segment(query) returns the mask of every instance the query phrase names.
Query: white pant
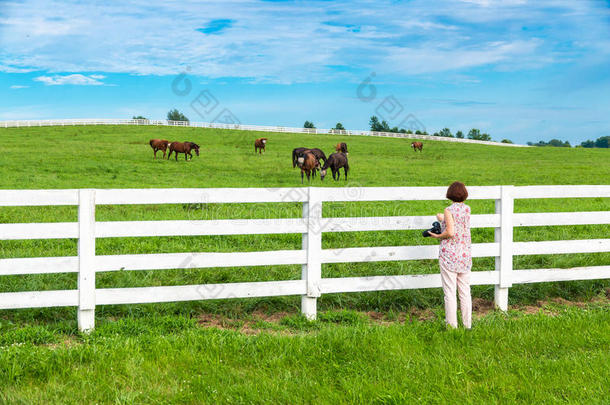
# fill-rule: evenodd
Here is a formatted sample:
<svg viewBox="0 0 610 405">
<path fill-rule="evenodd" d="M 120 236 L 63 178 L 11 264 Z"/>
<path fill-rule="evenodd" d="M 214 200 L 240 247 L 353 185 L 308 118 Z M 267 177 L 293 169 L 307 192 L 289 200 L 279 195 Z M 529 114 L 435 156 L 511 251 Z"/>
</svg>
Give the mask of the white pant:
<svg viewBox="0 0 610 405">
<path fill-rule="evenodd" d="M 470 288 L 470 272 L 466 272 L 460 273 L 448 271 L 441 269 L 441 277 L 444 294 L 446 323 L 451 326 L 457 329 L 457 314 L 456 283 L 459 294 L 461 314 L 464 327 L 468 329 L 471 327 L 472 307 Z"/>
</svg>

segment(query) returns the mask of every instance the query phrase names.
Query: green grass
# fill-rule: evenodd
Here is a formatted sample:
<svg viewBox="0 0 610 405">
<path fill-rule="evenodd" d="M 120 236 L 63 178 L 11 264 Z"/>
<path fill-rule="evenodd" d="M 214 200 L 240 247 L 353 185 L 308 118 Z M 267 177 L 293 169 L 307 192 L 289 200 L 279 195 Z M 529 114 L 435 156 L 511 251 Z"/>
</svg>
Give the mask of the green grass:
<svg viewBox="0 0 610 405">
<path fill-rule="evenodd" d="M 90 338 L 77 334 L 75 308 L 26 309 L 0 312 L 0 400 L 7 403 L 50 402 L 150 403 L 155 402 L 329 402 L 405 403 L 420 399 L 426 402 L 603 402 L 603 380 L 608 357 L 608 305 L 584 309 L 564 308 L 554 317 L 491 314 L 479 322 L 471 333 L 442 331 L 442 292 L 437 289 L 323 295 L 318 301 L 320 320 L 311 324 L 299 316 L 300 297 L 279 297 L 96 307 L 96 331 Z M 310 184 L 323 187 L 394 186 L 445 186 L 457 179 L 469 185 L 607 184 L 610 177 L 610 153 L 606 150 L 551 148 L 514 148 L 425 141 L 424 153 L 414 153 L 405 139 L 260 133 L 186 128 L 113 126 L 1 129 L 2 189 L 224 187 L 301 187 L 299 172 L 291 166 L 290 151 L 297 146 L 319 147 L 329 153 L 338 141 L 348 142 L 351 169 L 348 182 L 316 179 Z M 97 239 L 96 254 L 249 251 L 301 248 L 300 235 L 266 235 Z M 99 221 L 300 217 L 300 203 L 234 204 L 98 206 L 96 216 Z M 300 266 L 250 267 L 97 273 L 97 288 L 300 279 Z M 510 305 L 524 305 L 555 297 L 586 301 L 604 296 L 610 280 L 516 285 L 510 289 Z M 433 215 L 446 205 L 441 201 L 325 203 L 323 216 Z M 437 273 L 439 264 L 433 259 L 399 262 L 324 264 L 323 277 Z M 435 244 L 416 231 L 392 231 L 323 234 L 323 248 Z M 0 258 L 77 255 L 77 240 L 0 241 Z M 610 225 L 518 228 L 513 238 L 524 241 L 603 238 L 610 234 Z M 610 210 L 609 198 L 516 200 L 515 212 L 567 212 Z M 0 292 L 76 289 L 76 274 L 0 276 Z M 77 221 L 76 207 L 0 207 L 0 223 Z M 610 253 L 515 257 L 515 268 L 544 268 L 610 265 Z M 257 313 L 273 314 L 292 313 L 277 323 L 257 322 L 263 333 L 251 337 L 235 330 L 200 329 L 195 320 L 202 314 L 216 314 L 241 324 Z M 147 140 L 154 138 L 196 142 L 202 146 L 201 156 L 189 162 L 154 160 Z M 436 321 L 371 325 L 358 311 L 379 311 L 390 319 L 415 307 L 433 309 Z M 494 212 L 493 200 L 469 201 L 475 215 Z M 493 242 L 493 229 L 473 229 L 474 243 Z M 493 286 L 473 286 L 473 297 L 492 301 Z M 266 154 L 254 155 L 253 140 L 264 135 L 269 138 Z M 494 268 L 493 258 L 474 259 L 474 272 Z"/>
<path fill-rule="evenodd" d="M 329 403 L 377 403 L 386 404 L 419 402 L 430 403 L 577 403 L 600 404 L 607 402 L 607 366 L 610 361 L 610 307 L 607 302 L 580 309 L 557 305 L 544 308 L 554 316 L 541 313 L 526 316 L 521 312 L 491 313 L 478 321 L 472 331 L 445 330 L 441 319 L 379 325 L 358 313 L 347 311 L 321 313 L 319 321 L 309 322 L 298 316 L 285 317 L 277 323 L 260 322 L 258 332 L 252 335 L 229 329 L 201 328 L 193 318 L 171 316 L 122 319 L 102 322 L 91 336 L 75 336 L 70 327 L 43 327 L 5 333 L 0 352 L 0 401 L 7 403 L 279 403 L 292 404 Z"/>
<path fill-rule="evenodd" d="M 73 127 L 2 128 L 2 188 L 73 188 L 177 187 L 292 187 L 300 184 L 300 175 L 291 168 L 290 151 L 297 146 L 321 147 L 328 155 L 338 141 L 347 141 L 349 149 L 352 185 L 369 186 L 444 186 L 457 179 L 471 185 L 596 184 L 606 184 L 610 170 L 607 150 L 576 148 L 515 148 L 425 141 L 423 153 L 415 153 L 409 148 L 410 140 L 356 136 L 350 137 L 317 135 L 264 133 L 210 129 L 124 126 L 79 126 Z M 179 141 L 190 140 L 202 145 L 202 155 L 191 162 L 152 161 L 152 151 L 147 142 L 151 137 Z M 269 137 L 266 155 L 254 155 L 253 139 L 261 136 Z M 325 182 L 321 184 L 329 187 L 333 181 Z"/>
</svg>

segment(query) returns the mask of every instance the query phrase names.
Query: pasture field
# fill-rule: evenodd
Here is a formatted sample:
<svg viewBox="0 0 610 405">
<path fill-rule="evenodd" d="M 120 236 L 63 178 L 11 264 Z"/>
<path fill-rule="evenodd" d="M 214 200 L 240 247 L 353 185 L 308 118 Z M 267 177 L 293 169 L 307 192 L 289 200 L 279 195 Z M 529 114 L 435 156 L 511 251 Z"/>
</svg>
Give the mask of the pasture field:
<svg viewBox="0 0 610 405">
<path fill-rule="evenodd" d="M 77 334 L 75 308 L 32 309 L 0 312 L 0 402 L 93 401 L 124 403 L 227 401 L 239 403 L 270 402 L 356 402 L 398 403 L 419 398 L 427 402 L 444 402 L 458 397 L 460 402 L 581 402 L 602 403 L 609 358 L 609 306 L 606 296 L 610 280 L 516 285 L 510 289 L 509 304 L 525 305 L 552 298 L 597 302 L 582 309 L 562 308 L 553 316 L 490 313 L 476 324 L 472 332 L 442 330 L 442 291 L 435 289 L 323 295 L 318 301 L 321 320 L 309 324 L 299 316 L 300 297 L 285 297 L 96 307 L 97 329 L 91 337 Z M 575 148 L 516 148 L 444 142 L 424 142 L 423 153 L 413 152 L 408 139 L 265 133 L 211 129 L 131 126 L 0 128 L 1 189 L 224 187 L 301 187 L 299 170 L 292 168 L 290 153 L 295 146 L 319 147 L 329 154 L 338 141 L 348 142 L 350 169 L 349 182 L 313 179 L 312 186 L 345 187 L 346 194 L 361 186 L 445 186 L 457 179 L 468 185 L 610 184 L 610 151 Z M 273 235 L 129 238 L 97 239 L 96 254 L 249 251 L 301 248 L 301 234 Z M 221 204 L 97 206 L 97 220 L 231 219 L 301 217 L 301 203 L 273 204 Z M 97 273 L 97 288 L 299 279 L 301 266 L 280 266 Z M 443 201 L 406 202 L 324 203 L 324 217 L 357 216 L 428 215 L 432 216 L 446 205 Z M 391 231 L 323 234 L 323 248 L 435 244 L 416 231 Z M 433 260 L 322 265 L 322 277 L 436 273 L 439 265 Z M 0 258 L 77 255 L 77 240 L 0 241 Z M 606 238 L 610 233 L 610 225 L 515 228 L 515 241 Z M 610 198 L 515 200 L 515 212 L 610 211 Z M 591 254 L 515 256 L 515 268 L 564 268 L 578 266 L 610 265 L 610 253 Z M 77 207 L 0 207 L 0 223 L 31 222 L 76 222 Z M 0 276 L 0 291 L 76 289 L 76 274 Z M 280 313 L 290 314 L 277 323 L 258 322 L 262 333 L 250 336 L 237 331 L 199 328 L 197 320 L 202 314 L 214 314 L 243 322 L 256 313 Z M 152 159 L 151 138 L 197 142 L 202 154 L 191 161 Z M 392 314 L 409 312 L 412 308 L 429 308 L 436 314 L 433 321 L 407 323 L 395 322 Z M 369 324 L 358 310 L 384 313 L 390 325 Z M 493 200 L 471 201 L 473 213 L 494 213 Z M 473 243 L 493 242 L 493 229 L 474 229 Z M 473 298 L 493 300 L 493 286 L 473 286 Z M 265 155 L 254 155 L 254 139 L 265 135 L 269 140 Z M 493 269 L 494 258 L 475 258 L 473 271 Z"/>
<path fill-rule="evenodd" d="M 296 316 L 285 317 L 279 322 L 259 321 L 249 334 L 230 329 L 202 328 L 194 318 L 179 316 L 122 318 L 116 321 L 103 321 L 90 336 L 76 336 L 75 325 L 33 326 L 3 333 L 0 351 L 0 403 L 90 403 L 149 404 L 153 403 L 206 404 L 226 403 L 339 404 L 370 403 L 378 404 L 427 403 L 521 404 L 550 403 L 606 404 L 608 397 L 608 365 L 610 361 L 610 307 L 607 302 L 578 308 L 552 304 L 531 315 L 511 310 L 506 314 L 492 313 L 479 320 L 472 331 L 443 329 L 442 320 L 383 324 L 372 323 L 360 313 L 349 311 L 321 312 L 318 321 L 310 322 Z"/>
</svg>

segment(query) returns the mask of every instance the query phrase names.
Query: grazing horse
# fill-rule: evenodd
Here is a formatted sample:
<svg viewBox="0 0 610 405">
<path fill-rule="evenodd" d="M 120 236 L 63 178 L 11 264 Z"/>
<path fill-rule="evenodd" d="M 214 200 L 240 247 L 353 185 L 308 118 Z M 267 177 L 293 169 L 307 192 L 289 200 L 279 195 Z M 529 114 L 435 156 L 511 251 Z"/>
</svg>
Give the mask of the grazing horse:
<svg viewBox="0 0 610 405">
<path fill-rule="evenodd" d="M 421 142 L 412 142 L 411 146 L 414 150 L 415 151 L 417 150 L 422 151 L 423 145 L 423 143 Z"/>
<path fill-rule="evenodd" d="M 255 140 L 255 154 L 258 150 L 259 154 L 261 154 L 265 151 L 266 144 L 267 140 L 267 138 L 259 138 Z"/>
<path fill-rule="evenodd" d="M 346 154 L 346 155 L 348 154 L 347 147 L 346 143 L 338 143 L 335 148 L 336 152 L 340 152 Z"/>
<path fill-rule="evenodd" d="M 156 160 L 156 154 L 158 150 L 162 150 L 163 152 L 163 157 L 165 160 L 166 154 L 166 152 L 169 142 L 170 141 L 158 139 L 152 139 L 148 142 L 152 148 L 154 152 L 154 157 Z"/>
<path fill-rule="evenodd" d="M 345 179 L 347 182 L 347 176 L 349 169 L 348 161 L 347 156 L 343 153 L 339 152 L 331 154 L 326 162 L 322 168 L 320 174 L 321 180 L 323 180 L 326 175 L 326 172 L 329 166 L 331 168 L 332 174 L 334 180 L 340 180 L 340 173 L 339 169 L 343 167 L 345 174 Z"/>
<path fill-rule="evenodd" d="M 168 161 L 171 156 L 172 152 L 175 152 L 175 160 L 178 161 L 178 153 L 185 153 L 185 162 L 190 155 L 191 160 L 192 158 L 191 150 L 194 150 L 198 157 L 199 155 L 199 145 L 192 142 L 183 142 L 185 143 L 177 142 L 171 142 L 169 145 L 169 149 L 170 151 L 168 157 Z"/>
</svg>

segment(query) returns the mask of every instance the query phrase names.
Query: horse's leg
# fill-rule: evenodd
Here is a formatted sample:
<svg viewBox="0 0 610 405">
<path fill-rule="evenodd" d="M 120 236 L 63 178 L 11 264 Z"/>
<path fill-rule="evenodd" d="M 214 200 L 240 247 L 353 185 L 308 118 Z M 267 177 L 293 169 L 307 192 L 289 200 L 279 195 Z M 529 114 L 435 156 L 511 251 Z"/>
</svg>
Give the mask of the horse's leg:
<svg viewBox="0 0 610 405">
<path fill-rule="evenodd" d="M 302 185 L 303 183 L 303 177 L 304 179 L 303 169 L 301 169 L 301 173 Z"/>
<path fill-rule="evenodd" d="M 153 148 L 154 154 L 154 159 L 156 159 L 156 157 L 157 149 L 155 148 Z"/>
</svg>

